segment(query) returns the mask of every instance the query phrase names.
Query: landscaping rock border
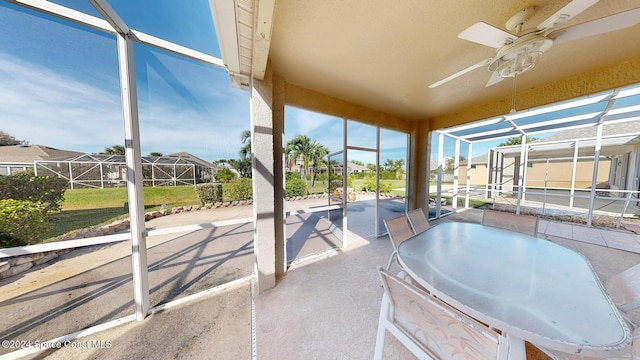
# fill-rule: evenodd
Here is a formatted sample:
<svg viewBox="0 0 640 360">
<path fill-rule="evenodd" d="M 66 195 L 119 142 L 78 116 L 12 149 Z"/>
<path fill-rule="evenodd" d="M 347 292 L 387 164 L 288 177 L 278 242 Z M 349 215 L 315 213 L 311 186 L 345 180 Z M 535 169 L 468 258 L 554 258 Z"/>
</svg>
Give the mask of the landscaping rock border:
<svg viewBox="0 0 640 360">
<path fill-rule="evenodd" d="M 0 279 L 5 279 L 27 271 L 33 267 L 53 260 L 64 254 L 68 253 L 74 250 L 74 248 L 17 256 L 0 260 Z M 164 209 L 149 212 L 145 214 L 145 221 L 164 216 L 198 210 L 250 205 L 254 202 L 251 200 L 238 200 L 236 201 L 209 203 L 202 205 L 195 205 L 174 207 L 170 210 Z M 59 240 L 69 240 L 102 236 L 114 234 L 129 229 L 129 219 L 122 219 L 65 237 Z M 327 193 L 316 194 L 286 198 L 287 201 L 292 201 L 308 199 L 325 198 L 329 197 Z M 380 193 L 381 197 L 395 197 L 395 195 Z M 355 194 L 363 194 L 371 195 L 376 193 L 362 191 Z"/>
</svg>

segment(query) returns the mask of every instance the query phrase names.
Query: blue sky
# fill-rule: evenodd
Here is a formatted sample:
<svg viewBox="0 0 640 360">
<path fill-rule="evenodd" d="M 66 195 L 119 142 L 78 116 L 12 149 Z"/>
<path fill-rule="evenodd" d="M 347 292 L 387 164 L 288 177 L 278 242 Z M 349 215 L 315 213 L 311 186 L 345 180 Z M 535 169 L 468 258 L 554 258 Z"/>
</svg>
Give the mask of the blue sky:
<svg viewBox="0 0 640 360">
<path fill-rule="evenodd" d="M 96 153 L 116 144 L 124 144 L 115 36 L 107 34 L 4 2 L 0 2 L 0 129 L 21 140 L 62 149 Z M 249 127 L 249 92 L 231 88 L 227 74 L 222 70 L 137 43 L 135 53 L 142 151 L 145 155 L 153 151 L 169 154 L 182 151 L 188 152 L 207 160 L 237 158 L 240 146 L 240 133 Z M 111 0 L 110 4 L 131 28 L 162 38 L 216 57 L 221 57 L 207 0 L 189 0 L 189 7 L 180 1 L 171 0 L 137 1 Z M 287 107 L 285 131 L 287 140 L 297 134 L 304 134 L 335 151 L 342 148 L 342 119 Z M 381 160 L 406 158 L 406 136 L 400 133 L 383 130 Z M 373 147 L 375 143 L 374 127 L 349 122 L 349 146 Z M 57 1 L 56 3 L 99 17 L 99 13 L 86 1 Z M 351 152 L 350 157 L 367 163 L 376 161 L 371 153 Z M 486 153 L 487 145 L 479 144 L 473 148 L 476 155 Z M 445 155 L 453 156 L 453 143 L 445 142 Z M 434 142 L 432 154 L 438 150 Z"/>
<path fill-rule="evenodd" d="M 63 149 L 98 153 L 111 145 L 124 144 L 115 37 L 0 1 L 0 129 L 21 140 Z M 240 133 L 249 127 L 249 92 L 231 88 L 229 79 L 224 71 L 137 43 L 135 52 L 142 149 L 143 155 L 156 150 L 165 154 L 186 151 L 207 160 L 237 157 L 240 146 Z M 124 1 L 111 0 L 110 4 L 132 28 L 220 58 L 207 0 L 190 0 L 190 7 L 176 1 Z M 60 4 L 97 16 L 97 12 L 88 1 L 55 1 Z"/>
</svg>

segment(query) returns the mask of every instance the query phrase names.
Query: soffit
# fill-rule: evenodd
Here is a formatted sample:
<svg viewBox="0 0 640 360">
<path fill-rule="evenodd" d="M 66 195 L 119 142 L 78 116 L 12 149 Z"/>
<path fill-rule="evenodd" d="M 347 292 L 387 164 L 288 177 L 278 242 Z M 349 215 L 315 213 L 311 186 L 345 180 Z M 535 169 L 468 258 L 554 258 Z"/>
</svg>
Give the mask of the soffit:
<svg viewBox="0 0 640 360">
<path fill-rule="evenodd" d="M 362 106 L 406 119 L 419 120 L 456 116 L 472 109 L 474 114 L 461 116 L 466 123 L 470 118 L 481 119 L 492 113 L 509 111 L 512 85 L 510 79 L 490 87 L 484 87 L 491 74 L 482 67 L 435 89 L 429 89 L 428 85 L 494 54 L 494 49 L 456 38 L 460 32 L 476 22 L 482 21 L 502 29 L 507 19 L 525 7 L 534 6 L 538 9 L 530 22 L 534 27 L 565 5 L 568 1 L 544 0 L 494 0 L 489 7 L 485 1 L 412 1 L 362 0 L 346 1 L 332 0 L 318 1 L 276 0 L 269 52 L 274 71 L 289 83 Z M 610 71 L 597 87 L 589 86 L 581 75 L 609 68 L 614 69 L 626 61 L 640 59 L 640 28 L 635 27 L 555 45 L 542 58 L 535 68 L 518 78 L 518 92 L 529 93 L 528 108 L 559 100 L 636 82 L 640 75 L 631 71 L 610 76 Z M 639 4 L 634 0 L 602 0 L 564 25 L 569 26 L 636 8 Z"/>
</svg>

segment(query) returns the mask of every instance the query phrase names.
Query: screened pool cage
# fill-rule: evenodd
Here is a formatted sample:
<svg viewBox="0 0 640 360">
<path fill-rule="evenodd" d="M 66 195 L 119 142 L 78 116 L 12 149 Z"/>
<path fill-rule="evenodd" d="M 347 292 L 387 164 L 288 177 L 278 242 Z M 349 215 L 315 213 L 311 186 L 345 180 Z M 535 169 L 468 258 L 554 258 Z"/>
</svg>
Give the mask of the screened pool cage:
<svg viewBox="0 0 640 360">
<path fill-rule="evenodd" d="M 585 217 L 589 227 L 596 211 L 620 217 L 638 217 L 640 213 L 640 85 L 636 84 L 546 106 L 512 113 L 494 118 L 436 131 L 438 138 L 438 198 L 442 191 L 445 137 L 455 143 L 452 190 L 453 204 L 457 203 L 457 196 L 465 196 L 465 208 L 471 196 L 513 204 L 519 214 L 521 205 L 539 208 L 543 214 L 551 211 Z M 485 157 L 473 157 L 473 143 L 506 139 L 520 137 L 520 145 L 490 147 Z M 529 142 L 528 137 L 541 135 L 546 137 Z M 467 152 L 463 154 L 462 143 L 466 144 Z"/>
<path fill-rule="evenodd" d="M 68 181 L 70 189 L 125 187 L 127 182 L 127 165 L 124 155 L 106 155 L 84 154 L 79 156 L 61 159 L 49 160 L 35 160 L 33 166 L 36 175 L 60 177 Z M 193 185 L 200 183 L 213 181 L 213 168 L 189 159 L 171 156 L 157 156 L 142 157 L 143 186 L 170 186 Z"/>
</svg>

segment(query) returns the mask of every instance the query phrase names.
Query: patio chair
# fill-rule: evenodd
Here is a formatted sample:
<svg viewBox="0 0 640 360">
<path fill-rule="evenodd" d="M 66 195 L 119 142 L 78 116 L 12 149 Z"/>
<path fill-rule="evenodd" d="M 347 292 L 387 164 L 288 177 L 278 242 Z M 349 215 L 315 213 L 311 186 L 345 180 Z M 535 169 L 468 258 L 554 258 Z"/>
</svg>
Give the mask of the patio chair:
<svg viewBox="0 0 640 360">
<path fill-rule="evenodd" d="M 408 223 L 406 218 L 404 214 L 392 218 L 384 219 L 383 221 L 384 223 L 392 243 L 394 250 L 387 264 L 386 269 L 389 269 L 393 260 L 397 255 L 397 250 L 400 243 L 405 240 L 414 235 L 413 231 Z"/>
<path fill-rule="evenodd" d="M 482 224 L 501 228 L 527 234 L 533 236 L 537 236 L 538 220 L 537 216 L 525 215 L 519 215 L 508 212 L 504 212 L 488 209 L 484 209 L 482 221 Z"/>
<path fill-rule="evenodd" d="M 502 335 L 438 299 L 426 293 L 378 266 L 384 289 L 375 348 L 374 359 L 378 360 L 382 359 L 386 330 L 393 335 L 419 359 L 448 359 L 457 358 L 485 360 L 490 359 L 507 359 L 509 348 L 509 343 L 507 337 Z"/>
<path fill-rule="evenodd" d="M 621 311 L 626 312 L 630 311 L 640 306 L 640 263 L 611 277 L 604 282 L 604 286 L 614 303 Z"/>
<path fill-rule="evenodd" d="M 428 220 L 425 215 L 421 208 L 411 210 L 407 212 L 407 217 L 410 225 L 415 235 L 416 234 L 421 233 L 427 230 L 430 226 Z"/>
</svg>

